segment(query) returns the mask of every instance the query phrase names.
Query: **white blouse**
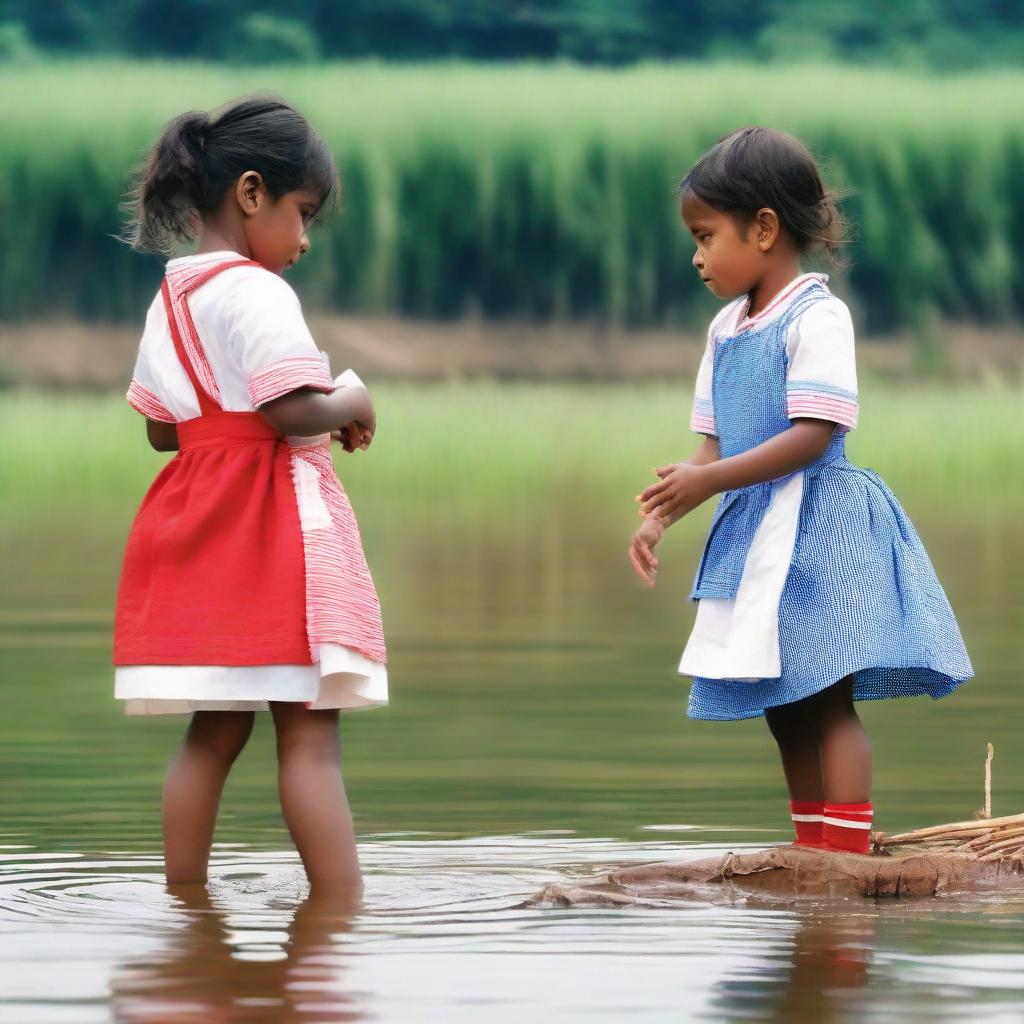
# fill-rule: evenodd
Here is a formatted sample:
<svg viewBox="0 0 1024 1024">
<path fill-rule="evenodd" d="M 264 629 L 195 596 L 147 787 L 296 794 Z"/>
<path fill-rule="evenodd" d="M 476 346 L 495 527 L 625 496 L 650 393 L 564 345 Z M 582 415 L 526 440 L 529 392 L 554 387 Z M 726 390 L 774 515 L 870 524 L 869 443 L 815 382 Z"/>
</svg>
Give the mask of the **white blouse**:
<svg viewBox="0 0 1024 1024">
<path fill-rule="evenodd" d="M 248 412 L 297 388 L 308 387 L 329 391 L 334 387 L 326 357 L 318 348 L 304 320 L 298 295 L 281 277 L 259 266 L 241 266 L 215 276 L 190 296 L 189 307 L 219 394 L 214 396 L 225 411 Z M 149 308 L 127 401 L 147 418 L 167 422 L 180 422 L 200 415 L 195 392 L 174 350 L 162 295 L 158 292 Z M 242 259 L 236 252 L 220 251 L 178 258 L 167 263 L 171 269 L 185 265 L 198 268 L 233 258 Z"/>
<path fill-rule="evenodd" d="M 857 423 L 859 409 L 853 323 L 848 306 L 830 293 L 828 298 L 813 304 L 797 317 L 787 330 L 787 415 L 791 418 L 819 418 L 835 422 L 843 430 L 853 429 Z M 749 298 L 744 296 L 726 305 L 712 321 L 697 376 L 690 427 L 694 432 L 713 436 L 717 434 L 712 397 L 714 354 L 719 341 L 768 324 L 783 314 L 814 283 L 827 283 L 827 275 L 808 273 L 795 278 L 773 298 L 759 314 L 748 318 Z"/>
</svg>

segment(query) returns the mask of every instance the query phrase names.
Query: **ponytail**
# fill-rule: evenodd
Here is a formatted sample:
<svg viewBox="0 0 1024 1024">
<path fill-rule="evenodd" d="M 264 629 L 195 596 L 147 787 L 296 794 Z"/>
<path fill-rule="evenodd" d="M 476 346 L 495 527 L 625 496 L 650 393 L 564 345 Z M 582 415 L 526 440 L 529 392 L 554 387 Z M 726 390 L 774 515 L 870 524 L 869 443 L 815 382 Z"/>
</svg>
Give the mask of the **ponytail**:
<svg viewBox="0 0 1024 1024">
<path fill-rule="evenodd" d="M 131 216 L 125 239 L 134 249 L 170 254 L 176 242 L 190 238 L 195 234 L 195 220 L 202 188 L 205 141 L 211 121 L 206 112 L 194 111 L 179 115 L 169 123 L 151 150 L 130 197 Z"/>
<path fill-rule="evenodd" d="M 256 95 L 233 102 L 214 116 L 202 111 L 185 112 L 168 123 L 138 170 L 125 204 L 128 220 L 122 239 L 137 250 L 171 255 L 177 244 L 197 236 L 202 217 L 216 210 L 227 192 L 247 169 L 259 172 L 269 193 L 276 198 L 289 191 L 304 187 L 319 194 L 322 206 L 336 191 L 337 173 L 330 151 L 301 114 L 277 96 Z"/>
</svg>

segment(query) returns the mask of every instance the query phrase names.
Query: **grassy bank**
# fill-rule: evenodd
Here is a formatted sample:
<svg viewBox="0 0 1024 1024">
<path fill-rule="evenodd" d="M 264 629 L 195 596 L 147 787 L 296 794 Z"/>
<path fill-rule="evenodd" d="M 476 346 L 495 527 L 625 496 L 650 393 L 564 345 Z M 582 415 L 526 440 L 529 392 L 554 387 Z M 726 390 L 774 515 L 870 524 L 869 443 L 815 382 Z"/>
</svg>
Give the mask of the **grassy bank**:
<svg viewBox="0 0 1024 1024">
<path fill-rule="evenodd" d="M 31 318 L 59 311 L 99 319 L 138 317 L 159 274 L 159 262 L 132 255 L 110 237 L 119 227 L 117 206 L 131 167 L 167 118 L 187 107 L 208 107 L 253 88 L 275 88 L 301 107 L 328 139 L 339 160 L 346 191 L 346 212 L 314 237 L 315 251 L 295 275 L 310 306 L 448 317 L 464 315 L 587 318 L 636 323 L 702 321 L 711 307 L 689 265 L 691 247 L 676 221 L 672 185 L 695 157 L 721 134 L 745 123 L 764 122 L 797 132 L 822 156 L 831 183 L 854 190 L 846 209 L 857 228 L 850 273 L 840 284 L 858 306 L 859 321 L 870 330 L 925 326 L 930 315 L 1007 320 L 1024 312 L 1024 132 L 1024 74 L 1006 72 L 942 78 L 873 70 L 672 65 L 616 70 L 554 66 L 391 66 L 369 63 L 301 69 L 226 70 L 207 66 L 94 62 L 0 68 L 1 131 L 0 306 L 6 318 Z"/>
<path fill-rule="evenodd" d="M 697 441 L 686 429 L 690 397 L 680 389 L 653 386 L 593 387 L 470 384 L 455 386 L 390 385 L 376 390 L 381 429 L 372 451 L 348 457 L 339 451 L 336 462 L 362 514 L 468 521 L 480 516 L 517 520 L 525 515 L 593 518 L 595 501 L 607 510 L 620 503 L 624 519 L 631 515 L 630 500 L 656 465 L 686 456 Z M 864 390 L 861 427 L 850 436 L 850 458 L 882 473 L 907 505 L 932 513 L 949 506 L 1018 515 L 1024 511 L 1024 431 L 1020 389 L 995 384 L 951 390 L 928 387 L 909 389 L 869 384 Z M 55 512 L 63 518 L 77 508 L 129 516 L 166 456 L 148 450 L 141 418 L 118 397 L 68 397 L 14 391 L 0 403 L 0 434 L 5 440 L 5 457 L 0 462 L 1 515 L 12 518 Z"/>
</svg>

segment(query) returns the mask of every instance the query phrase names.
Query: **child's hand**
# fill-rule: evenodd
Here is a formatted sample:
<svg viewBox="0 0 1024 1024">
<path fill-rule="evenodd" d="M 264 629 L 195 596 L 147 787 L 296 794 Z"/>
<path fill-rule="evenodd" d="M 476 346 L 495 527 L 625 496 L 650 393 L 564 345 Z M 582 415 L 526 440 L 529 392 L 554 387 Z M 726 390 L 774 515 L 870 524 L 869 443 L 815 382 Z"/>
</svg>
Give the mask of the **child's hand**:
<svg viewBox="0 0 1024 1024">
<path fill-rule="evenodd" d="M 638 576 L 651 588 L 655 585 L 658 562 L 652 551 L 660 541 L 667 526 L 665 520 L 650 515 L 635 533 L 630 544 L 629 557 Z"/>
<path fill-rule="evenodd" d="M 333 380 L 337 389 L 344 389 L 354 400 L 359 411 L 353 410 L 354 418 L 332 434 L 342 445 L 347 452 L 367 449 L 372 442 L 376 429 L 376 413 L 372 399 L 364 383 L 352 369 L 348 369 Z"/>
<path fill-rule="evenodd" d="M 374 427 L 357 421 L 352 421 L 338 430 L 331 432 L 332 439 L 340 442 L 346 452 L 352 453 L 357 450 L 366 450 L 372 442 L 374 434 Z"/>
<path fill-rule="evenodd" d="M 705 467 L 683 462 L 659 468 L 655 471 L 660 480 L 646 489 L 636 499 L 641 503 L 639 512 L 642 517 L 654 516 L 674 521 L 691 511 L 713 495 L 713 490 L 706 484 Z"/>
</svg>

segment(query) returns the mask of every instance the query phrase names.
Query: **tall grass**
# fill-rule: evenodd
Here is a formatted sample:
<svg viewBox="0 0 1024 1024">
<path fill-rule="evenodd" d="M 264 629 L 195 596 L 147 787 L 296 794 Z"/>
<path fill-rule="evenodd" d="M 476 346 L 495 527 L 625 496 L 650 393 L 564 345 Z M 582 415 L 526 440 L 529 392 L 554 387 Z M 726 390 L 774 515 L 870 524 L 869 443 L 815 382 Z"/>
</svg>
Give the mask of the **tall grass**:
<svg viewBox="0 0 1024 1024">
<path fill-rule="evenodd" d="M 131 254 L 111 237 L 119 231 L 118 202 L 133 165 L 170 115 L 191 107 L 208 108 L 253 88 L 277 89 L 307 113 L 337 154 L 345 186 L 345 213 L 314 236 L 314 252 L 295 274 L 309 305 L 446 317 L 465 315 L 595 318 L 627 322 L 702 321 L 710 305 L 689 265 L 691 247 L 677 220 L 672 185 L 704 148 L 733 127 L 760 121 L 796 132 L 819 154 L 832 184 L 854 190 L 846 209 L 856 228 L 848 279 L 842 282 L 868 328 L 926 325 L 931 315 L 1001 320 L 1024 312 L 1024 74 L 1012 72 L 943 77 L 824 67 L 785 69 L 727 65 L 655 65 L 615 71 L 560 65 L 519 66 L 336 64 L 309 69 L 227 70 L 209 66 L 104 62 L 50 63 L 0 69 L 0 202 L 0 315 L 8 319 L 64 312 L 92 318 L 137 317 L 148 301 L 160 264 Z"/>
<path fill-rule="evenodd" d="M 381 429 L 369 453 L 337 454 L 338 468 L 362 515 L 467 523 L 485 516 L 502 522 L 548 516 L 587 520 L 618 514 L 631 523 L 633 495 L 652 478 L 651 468 L 687 456 L 699 440 L 686 431 L 690 396 L 664 386 L 587 387 L 461 384 L 424 387 L 389 385 L 375 390 Z M 951 507 L 1018 516 L 1024 511 L 1024 424 L 1021 388 L 994 384 L 950 391 L 931 386 L 905 390 L 865 381 L 861 426 L 849 436 L 850 459 L 879 471 L 914 510 L 940 516 Z M 0 403 L 0 434 L 4 439 L 4 458 L 0 460 L 0 519 L 45 514 L 72 521 L 77 514 L 110 514 L 128 518 L 167 456 L 149 450 L 141 418 L 117 396 L 74 396 L 13 392 Z"/>
</svg>

